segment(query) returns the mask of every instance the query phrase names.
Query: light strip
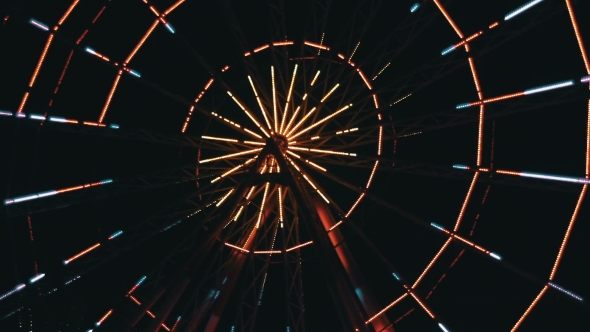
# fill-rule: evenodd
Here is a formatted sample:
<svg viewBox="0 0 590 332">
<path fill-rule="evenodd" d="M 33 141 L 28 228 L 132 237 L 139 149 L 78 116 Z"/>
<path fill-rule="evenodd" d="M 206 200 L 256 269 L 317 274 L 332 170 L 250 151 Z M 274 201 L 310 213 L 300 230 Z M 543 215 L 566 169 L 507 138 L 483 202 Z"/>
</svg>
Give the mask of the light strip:
<svg viewBox="0 0 590 332">
<path fill-rule="evenodd" d="M 101 181 L 67 188 L 55 190 L 48 191 L 35 194 L 28 195 L 4 200 L 4 204 L 7 205 L 23 202 L 54 195 L 72 191 L 83 189 L 100 185 L 112 183 L 114 180 L 109 179 Z"/>
<path fill-rule="evenodd" d="M 199 163 L 201 164 L 213 161 L 240 156 L 254 153 L 258 152 L 262 150 L 262 148 L 255 148 L 257 149 L 253 149 L 235 153 L 213 158 L 201 160 Z"/>
<path fill-rule="evenodd" d="M 288 249 L 286 249 L 286 252 L 289 252 L 300 248 L 311 244 L 313 243 L 313 241 L 310 241 L 306 242 L 302 244 L 297 245 Z"/>
<path fill-rule="evenodd" d="M 505 21 L 506 21 L 518 15 L 536 5 L 542 2 L 544 0 L 534 0 L 526 4 L 511 12 L 505 16 Z"/>
</svg>

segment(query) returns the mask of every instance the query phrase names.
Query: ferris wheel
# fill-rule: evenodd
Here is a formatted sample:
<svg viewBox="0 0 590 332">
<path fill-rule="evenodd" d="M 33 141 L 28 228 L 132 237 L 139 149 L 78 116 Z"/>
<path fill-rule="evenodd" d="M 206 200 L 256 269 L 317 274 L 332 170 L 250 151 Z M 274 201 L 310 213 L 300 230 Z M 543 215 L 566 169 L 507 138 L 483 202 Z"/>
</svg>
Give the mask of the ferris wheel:
<svg viewBox="0 0 590 332">
<path fill-rule="evenodd" d="M 0 116 L 14 146 L 6 149 L 6 225 L 6 245 L 13 258 L 0 284 L 0 325 L 30 329 L 39 324 L 63 329 L 65 323 L 85 331 L 414 331 L 535 330 L 545 324 L 582 319 L 586 311 L 584 282 L 576 278 L 584 241 L 583 209 L 590 173 L 590 63 L 584 44 L 582 1 L 444 1 L 307 1 L 299 3 L 276 1 L 198 3 L 194 1 L 104 1 L 92 3 L 76 0 L 3 16 L 3 28 L 14 43 L 20 30 L 44 41 L 32 64 L 19 59 L 19 80 L 27 83 L 0 98 Z M 47 307 L 64 305 L 66 294 L 84 294 L 84 311 L 58 321 Z M 558 35 L 550 41 L 560 58 L 530 59 L 546 46 L 547 30 Z M 549 162 L 541 164 L 532 145 L 555 144 L 541 150 Z M 567 106 L 553 128 L 545 115 Z"/>
</svg>

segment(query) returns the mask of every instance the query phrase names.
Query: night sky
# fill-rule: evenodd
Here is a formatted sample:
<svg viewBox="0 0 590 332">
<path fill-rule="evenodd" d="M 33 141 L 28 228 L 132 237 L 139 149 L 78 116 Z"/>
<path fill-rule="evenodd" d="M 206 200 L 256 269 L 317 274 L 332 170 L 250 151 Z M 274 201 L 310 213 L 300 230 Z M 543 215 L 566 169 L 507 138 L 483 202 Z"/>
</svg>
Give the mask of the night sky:
<svg viewBox="0 0 590 332">
<path fill-rule="evenodd" d="M 477 166 L 479 106 L 458 115 L 456 105 L 479 100 L 467 57 L 472 57 L 485 99 L 572 80 L 572 87 L 491 103 L 484 108 L 489 116 L 482 125 L 481 167 L 585 178 L 589 88 L 579 80 L 588 74 L 564 0 L 546 0 L 506 22 L 503 18 L 528 0 L 445 0 L 440 2 L 466 37 L 485 31 L 471 42 L 469 54 L 462 47 L 442 56 L 441 51 L 462 41 L 433 1 L 397 0 L 186 1 L 164 18 L 169 29 L 161 22 L 127 66 L 142 77 L 123 72 L 104 119 L 106 128 L 33 120 L 30 114 L 98 122 L 120 66 L 157 18 L 148 6 L 161 13 L 176 2 L 172 0 L 112 0 L 80 1 L 56 32 L 33 87 L 27 88 L 50 34 L 29 23 L 31 18 L 53 28 L 72 1 L 8 1 L 0 4 L 1 111 L 16 113 L 28 91 L 23 110 L 27 118 L 0 115 L 1 183 L 6 199 L 110 179 L 114 183 L 6 206 L 0 216 L 0 297 L 22 282 L 28 286 L 0 302 L 0 331 L 88 331 L 111 308 L 115 312 L 97 331 L 114 331 L 136 306 L 124 295 L 144 275 L 150 276 L 134 294 L 142 300 L 165 283 L 191 254 L 198 251 L 211 232 L 196 225 L 216 213 L 195 215 L 163 233 L 158 231 L 197 208 L 186 199 L 205 205 L 220 196 L 219 191 L 198 196 L 194 175 L 197 158 L 212 158 L 230 151 L 135 139 L 133 135 L 170 138 L 212 136 L 250 139 L 200 111 L 213 112 L 256 129 L 225 92 L 230 89 L 252 109 L 259 110 L 247 79 L 249 72 L 259 76 L 261 94 L 270 94 L 270 65 L 276 66 L 280 94 L 284 94 L 295 62 L 301 67 L 292 98 L 299 101 L 317 69 L 322 71 L 318 84 L 322 90 L 309 96 L 317 102 L 337 81 L 342 85 L 325 107 L 334 110 L 350 102 L 352 111 L 327 122 L 325 132 L 346 129 L 349 124 L 374 128 L 378 125 L 372 94 L 378 94 L 384 125 L 382 161 L 366 197 L 340 229 L 358 269 L 382 309 L 405 292 L 388 267 L 366 244 L 367 238 L 406 282 L 412 285 L 448 238 L 430 222 L 451 230 L 460 216 L 463 220 L 457 234 L 501 256 L 501 261 L 453 240 L 414 291 L 437 316 L 434 320 L 409 296 L 385 313 L 397 331 L 440 331 L 439 321 L 450 331 L 510 331 L 547 282 L 583 187 L 579 184 L 481 172 L 462 214 L 462 208 L 474 171 L 453 169 L 454 164 Z M 588 317 L 590 232 L 588 201 L 583 200 L 553 283 L 584 299 L 580 301 L 554 288 L 549 288 L 518 331 L 582 331 Z M 306 331 L 343 331 L 329 291 L 318 245 L 301 248 Z M 324 156 L 313 159 L 339 178 L 364 189 L 376 154 L 376 130 L 367 130 L 367 135 L 358 143 L 351 136 L 326 142 L 323 148 L 356 153 L 371 160 Z M 254 331 L 285 331 L 287 326 L 286 281 L 282 258 L 272 256 Z M 265 261 L 249 257 L 237 282 L 217 330 L 228 331 L 236 324 L 238 304 L 254 273 Z M 359 194 L 304 166 L 331 199 L 330 211 L 337 219 L 339 206 L 347 211 Z M 194 282 L 164 323 L 171 327 L 179 316 L 188 319 L 196 298 L 198 302 L 215 282 L 207 279 L 199 286 Z M 223 77 L 227 86 L 215 83 L 199 103 L 184 134 L 180 132 L 191 105 L 211 77 L 227 65 L 231 68 Z M 582 39 L 590 46 L 590 7 L 587 1 L 572 1 Z M 232 252 L 218 240 L 204 261 L 214 267 Z M 246 58 L 244 52 L 278 40 L 292 40 L 296 45 L 258 52 Z M 373 81 L 369 92 L 356 71 L 336 54 L 353 55 L 352 61 Z M 102 247 L 66 266 L 62 261 L 100 241 Z M 205 163 L 198 171 L 206 175 L 238 163 Z M 300 244 L 312 239 L 311 226 L 300 221 Z M 302 45 L 304 40 L 331 46 L 324 52 Z M 221 188 L 236 185 L 243 177 L 237 176 L 220 184 Z M 159 185 L 148 188 L 141 178 L 159 171 L 150 181 Z M 85 51 L 86 46 L 109 58 L 109 63 Z M 198 281 L 209 272 L 198 268 L 192 278 Z M 29 280 L 37 271 L 46 276 L 32 285 Z M 114 241 L 105 240 L 120 229 L 124 233 Z M 194 173 L 186 174 L 174 170 L 182 166 Z M 149 316 L 138 325 L 140 330 L 149 324 Z M 293 60 L 310 55 L 316 60 Z M 498 28 L 487 28 L 498 20 Z"/>
</svg>

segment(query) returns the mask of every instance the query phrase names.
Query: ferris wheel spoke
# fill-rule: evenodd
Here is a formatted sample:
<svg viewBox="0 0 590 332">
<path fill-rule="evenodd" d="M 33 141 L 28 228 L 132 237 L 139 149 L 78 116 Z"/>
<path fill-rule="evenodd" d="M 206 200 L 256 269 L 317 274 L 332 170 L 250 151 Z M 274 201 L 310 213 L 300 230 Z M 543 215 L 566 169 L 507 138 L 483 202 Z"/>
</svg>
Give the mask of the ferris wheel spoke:
<svg viewBox="0 0 590 332">
<path fill-rule="evenodd" d="M 447 238 L 447 242 L 454 242 L 469 250 L 480 253 L 492 258 L 494 262 L 534 283 L 541 286 L 550 285 L 551 280 L 547 281 L 532 275 L 506 262 L 500 255 L 489 250 L 472 241 L 470 241 L 459 235 L 454 231 L 450 231 L 435 223 L 428 223 L 408 212 L 387 202 L 368 191 L 360 189 L 347 181 L 342 179 L 331 173 L 322 173 L 326 176 L 354 191 L 364 194 L 368 198 L 377 203 L 404 217 L 410 221 L 422 226 L 427 229 L 439 231 L 439 234 L 446 234 Z M 572 298 L 582 302 L 582 298 L 573 293 L 569 292 Z M 555 285 L 551 286 L 558 291 L 564 292 L 560 286 Z"/>
<path fill-rule="evenodd" d="M 571 88 L 553 90 L 541 94 L 527 95 L 521 98 L 515 99 L 505 106 L 497 107 L 493 104 L 486 107 L 485 120 L 498 118 L 558 105 L 582 99 L 588 98 L 589 94 L 588 89 L 583 89 L 582 85 L 577 85 Z M 429 115 L 418 117 L 393 121 L 389 122 L 396 130 L 396 136 L 399 138 L 407 137 L 428 132 L 450 128 L 475 122 L 479 120 L 477 111 L 467 107 L 440 112 L 435 112 Z"/>
<path fill-rule="evenodd" d="M 420 67 L 411 73 L 395 81 L 391 86 L 397 87 L 392 100 L 389 104 L 405 95 L 412 94 L 428 86 L 467 64 L 464 60 L 451 55 L 451 59 L 445 60 L 446 56 L 438 57 L 427 64 Z M 562 6 L 550 5 L 553 3 L 549 2 L 535 9 L 536 18 L 527 20 L 517 29 L 512 30 L 506 29 L 506 25 L 502 24 L 496 29 L 496 25 L 491 25 L 485 28 L 495 29 L 493 34 L 485 34 L 480 38 L 487 41 L 487 44 L 478 45 L 477 51 L 474 51 L 477 57 L 481 57 L 496 48 L 528 31 L 533 27 L 551 18 L 566 9 Z M 509 25 L 514 24 L 512 20 Z M 519 20 L 514 20 L 517 24 Z"/>
<path fill-rule="evenodd" d="M 168 222 L 168 226 L 164 227 L 159 227 L 154 224 L 154 221 L 164 219 L 169 220 L 173 218 L 189 218 L 200 212 L 194 208 L 187 209 L 177 209 L 181 205 L 178 202 L 170 205 L 166 208 L 135 225 L 130 231 L 124 234 L 131 236 L 131 241 L 127 242 L 118 241 L 118 237 L 123 235 L 122 231 L 115 232 L 105 240 L 107 242 L 101 245 L 109 250 L 98 250 L 98 252 L 93 254 L 93 260 L 83 259 L 83 264 L 77 264 L 78 268 L 73 270 L 69 269 L 63 285 L 45 286 L 43 288 L 42 296 L 48 296 L 58 291 L 76 281 L 89 272 L 103 265 L 122 253 L 152 238 L 162 232 L 177 225 L 180 221 L 176 221 L 172 223 Z M 96 244 L 73 256 L 74 260 L 81 258 L 101 246 Z"/>
<path fill-rule="evenodd" d="M 19 197 L 5 199 L 4 204 L 10 209 L 7 216 L 11 217 L 63 208 L 80 203 L 108 198 L 119 195 L 138 192 L 180 184 L 188 182 L 212 177 L 220 172 L 207 173 L 200 176 L 194 176 L 196 165 L 187 165 L 182 167 L 177 167 L 150 173 L 134 177 L 122 178 L 113 180 L 109 179 L 56 190 L 51 190 Z M 63 198 L 58 194 L 68 194 Z M 24 203 L 21 208 L 20 203 Z"/>
</svg>

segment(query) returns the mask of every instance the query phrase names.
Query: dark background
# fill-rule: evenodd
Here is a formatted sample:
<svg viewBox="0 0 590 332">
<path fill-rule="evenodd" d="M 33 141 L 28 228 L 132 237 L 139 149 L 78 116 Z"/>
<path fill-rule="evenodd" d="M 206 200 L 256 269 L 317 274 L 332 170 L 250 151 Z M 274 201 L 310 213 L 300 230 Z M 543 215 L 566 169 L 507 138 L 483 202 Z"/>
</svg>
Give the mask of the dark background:
<svg viewBox="0 0 590 332">
<path fill-rule="evenodd" d="M 0 118 L 2 181 L 7 198 L 106 179 L 130 176 L 196 161 L 196 150 L 46 130 L 24 125 L 10 118 Z M 63 259 L 148 216 L 164 204 L 178 200 L 194 189 L 194 182 L 156 190 L 120 196 L 31 215 L 35 239 L 32 245 L 25 216 L 7 217 L 0 227 L 0 294 L 34 276 L 34 261 L 47 276 L 39 289 L 63 284 L 70 272 L 62 264 Z M 478 182 L 459 233 L 466 237 L 478 215 L 473 241 L 501 255 L 507 262 L 546 281 L 582 187 L 572 184 L 568 193 L 491 184 L 485 204 L 481 204 L 488 184 Z M 463 247 L 453 243 L 416 290 L 424 298 L 445 272 L 446 276 L 427 302 L 451 331 L 504 331 L 510 329 L 542 287 L 500 265 L 490 258 L 467 250 L 453 268 L 448 267 Z M 86 331 L 113 305 L 126 300 L 123 295 L 141 276 L 149 273 L 177 242 L 177 238 L 192 228 L 188 223 L 122 255 L 47 297 L 36 296 L 34 286 L 0 303 L 6 314 L 35 297 L 33 305 L 0 322 L 0 330 Z M 130 64 L 143 78 L 189 100 L 194 99 L 210 76 L 179 38 L 179 34 L 216 69 L 228 64 L 241 69 L 242 52 L 231 32 L 223 6 L 218 1 L 188 1 L 167 17 L 177 32 L 176 37 L 160 25 Z M 586 145 L 587 98 L 485 122 L 484 165 L 490 165 L 492 138 L 496 168 L 583 177 Z M 561 9 L 552 17 L 475 60 L 486 98 L 585 76 L 585 70 L 564 1 L 546 1 L 513 20 L 523 22 L 533 17 L 542 5 Z M 52 93 L 71 49 L 67 43 L 55 40 L 24 111 L 96 121 L 117 71 L 84 52 L 76 52 L 57 95 Z M 16 111 L 48 35 L 26 22 L 32 17 L 52 27 L 69 5 L 69 1 L 12 1 L 0 7 L 9 15 L 0 28 L 0 63 L 2 82 L 0 109 Z M 142 1 L 106 1 L 82 1 L 59 31 L 64 40 L 76 41 L 87 27 L 89 31 L 81 44 L 122 62 L 155 18 Z M 352 218 L 408 281 L 414 281 L 445 240 L 441 235 L 423 228 L 366 198 Z M 383 199 L 426 220 L 452 229 L 470 182 L 379 171 L 372 191 Z M 178 134 L 189 107 L 124 75 L 104 123 Z M 441 165 L 475 164 L 477 141 L 477 122 L 401 139 L 396 150 L 399 158 Z M 384 100 L 393 99 L 403 88 L 396 85 L 400 78 L 425 63 L 439 60 L 441 50 L 460 40 L 440 13 L 403 51 L 375 83 L 377 91 L 384 90 Z M 436 81 L 386 112 L 397 120 L 453 109 L 455 105 L 478 99 L 467 65 Z M 400 45 L 382 43 L 395 27 L 409 17 L 437 13 L 437 8 L 430 1 L 412 15 L 408 10 L 415 1 L 384 1 L 364 34 L 354 59 L 372 77 L 388 60 L 379 60 L 380 48 L 392 49 Z M 562 331 L 586 330 L 587 306 L 555 290 L 549 290 L 523 325 L 521 331 L 557 330 Z M 583 203 L 555 282 L 583 297 L 588 298 L 588 210 Z M 322 280 L 312 246 L 302 251 L 309 258 L 304 268 L 307 328 L 311 331 L 340 330 L 337 315 Z M 457 0 L 443 3 L 466 36 L 502 18 L 525 1 Z M 402 289 L 356 235 L 348 231 L 348 244 L 365 276 L 383 307 L 403 293 Z M 267 1 L 231 1 L 246 43 L 251 49 L 270 41 L 273 35 Z M 353 10 L 358 1 L 333 1 L 323 43 L 336 46 L 338 52 L 350 55 L 361 34 L 350 23 L 360 15 Z M 270 278 L 278 267 L 272 266 L 256 330 L 285 330 L 282 278 Z M 320 36 L 311 33 L 312 1 L 285 1 L 285 23 L 289 39 L 319 42 Z M 416 306 L 413 312 L 394 326 L 400 331 L 436 331 L 438 326 L 409 298 L 386 313 L 392 322 Z M 583 37 L 590 35 L 587 3 L 573 0 Z M 204 121 L 196 115 L 186 134 L 200 136 Z M 171 6 L 173 0 L 150 1 L 160 11 Z M 245 80 L 232 83 L 239 92 L 249 88 Z M 515 100 L 489 105 L 489 109 L 507 107 Z M 105 4 L 107 9 L 95 24 L 90 22 Z M 225 101 L 210 99 L 206 107 L 216 108 Z M 511 21 L 505 29 L 517 31 L 523 27 Z M 462 59 L 463 50 L 457 50 L 447 56 Z M 486 41 L 472 43 L 475 50 Z M 391 143 L 384 145 L 391 154 Z M 350 204 L 343 195 L 343 206 Z"/>
</svg>

